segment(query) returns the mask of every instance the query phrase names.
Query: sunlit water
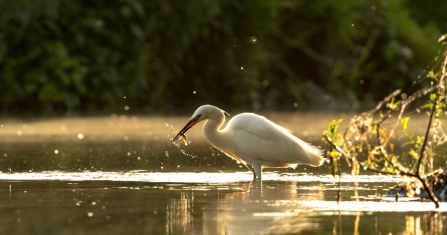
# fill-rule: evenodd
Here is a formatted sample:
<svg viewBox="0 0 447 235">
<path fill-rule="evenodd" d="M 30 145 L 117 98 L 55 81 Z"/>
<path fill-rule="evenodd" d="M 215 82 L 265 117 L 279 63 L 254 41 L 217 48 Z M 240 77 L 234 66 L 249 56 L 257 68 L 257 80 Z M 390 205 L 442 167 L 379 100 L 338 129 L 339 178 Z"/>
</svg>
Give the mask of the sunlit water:
<svg viewBox="0 0 447 235">
<path fill-rule="evenodd" d="M 220 173 L 208 173 L 204 172 L 200 173 L 188 172 L 164 172 L 166 173 L 158 172 L 132 171 L 126 172 L 73 172 L 45 171 L 47 172 L 29 173 L 12 173 L 0 175 L 0 180 L 49 180 L 72 181 L 106 181 L 151 182 L 160 182 L 165 183 L 169 182 L 178 183 L 218 183 L 241 182 L 251 181 L 254 175 L 250 172 Z M 339 181 L 343 183 L 363 182 L 367 183 L 384 182 L 401 182 L 403 178 L 395 177 L 368 175 L 360 175 L 354 176 L 348 175 L 344 175 L 339 179 L 329 175 L 318 175 L 303 173 L 283 173 L 265 172 L 263 175 L 263 181 L 271 181 L 314 182 L 335 183 Z"/>
</svg>

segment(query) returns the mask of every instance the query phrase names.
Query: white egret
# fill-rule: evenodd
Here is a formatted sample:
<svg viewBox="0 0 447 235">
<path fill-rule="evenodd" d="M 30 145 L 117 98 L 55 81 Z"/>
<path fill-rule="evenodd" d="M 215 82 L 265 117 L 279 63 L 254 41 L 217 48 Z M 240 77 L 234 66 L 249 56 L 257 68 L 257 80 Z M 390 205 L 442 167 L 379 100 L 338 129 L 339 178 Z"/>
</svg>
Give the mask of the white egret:
<svg viewBox="0 0 447 235">
<path fill-rule="evenodd" d="M 253 172 L 254 176 L 254 180 L 262 180 L 262 167 L 290 167 L 295 168 L 299 164 L 307 164 L 313 166 L 320 166 L 324 161 L 322 155 L 321 150 L 305 142 L 291 134 L 290 131 L 276 124 L 262 116 L 251 113 L 244 113 L 234 116 L 228 123 L 225 128 L 220 129 L 224 122 L 226 112 L 212 105 L 202 105 L 195 111 L 190 120 L 180 132 L 173 138 L 173 142 L 177 141 L 180 137 L 184 137 L 185 132 L 201 121 L 205 121 L 203 127 L 205 136 L 210 144 L 232 158 L 240 162 Z M 251 169 L 248 164 L 252 167 Z"/>
</svg>

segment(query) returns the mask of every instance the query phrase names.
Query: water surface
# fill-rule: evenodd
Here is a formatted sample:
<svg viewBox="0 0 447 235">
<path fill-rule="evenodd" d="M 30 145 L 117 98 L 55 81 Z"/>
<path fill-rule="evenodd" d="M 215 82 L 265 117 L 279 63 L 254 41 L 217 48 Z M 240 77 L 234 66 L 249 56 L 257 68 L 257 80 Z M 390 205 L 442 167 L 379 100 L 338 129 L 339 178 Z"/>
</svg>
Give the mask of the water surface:
<svg viewBox="0 0 447 235">
<path fill-rule="evenodd" d="M 181 127 L 187 119 L 149 119 L 113 115 L 109 118 L 55 120 L 42 122 L 10 122 L 2 125 L 0 131 L 0 234 L 215 234 L 219 235 L 230 234 L 447 234 L 447 203 L 441 203 L 440 209 L 434 209 L 434 204 L 416 199 L 397 202 L 382 197 L 387 189 L 403 179 L 394 177 L 378 176 L 368 172 L 360 176 L 343 175 L 341 179 L 342 202 L 336 203 L 338 181 L 328 174 L 328 166 L 316 168 L 300 166 L 296 169 L 268 169 L 263 172 L 263 182 L 252 182 L 252 175 L 241 165 L 225 156 L 205 142 L 200 128 L 190 130 L 188 137 L 192 143 L 179 149 L 168 141 L 174 131 L 166 127 L 165 121 L 176 127 Z M 318 145 L 319 137 L 310 135 L 315 130 L 302 130 L 298 133 L 305 140 Z M 302 118 L 283 125 L 290 129 L 309 120 Z M 331 119 L 318 117 L 325 123 Z"/>
<path fill-rule="evenodd" d="M 391 202 L 380 200 L 386 189 L 394 184 L 398 179 L 376 176 L 342 176 L 342 202 L 336 203 L 337 184 L 327 175 L 266 173 L 264 182 L 252 182 L 250 174 L 245 172 L 227 173 L 166 173 L 132 172 L 121 173 L 105 172 L 44 172 L 40 173 L 18 173 L 1 175 L 2 186 L 1 191 L 0 234 L 200 234 L 389 234 L 444 234 L 447 230 L 447 203 L 441 203 L 440 209 L 435 209 L 432 203 L 419 201 Z"/>
</svg>

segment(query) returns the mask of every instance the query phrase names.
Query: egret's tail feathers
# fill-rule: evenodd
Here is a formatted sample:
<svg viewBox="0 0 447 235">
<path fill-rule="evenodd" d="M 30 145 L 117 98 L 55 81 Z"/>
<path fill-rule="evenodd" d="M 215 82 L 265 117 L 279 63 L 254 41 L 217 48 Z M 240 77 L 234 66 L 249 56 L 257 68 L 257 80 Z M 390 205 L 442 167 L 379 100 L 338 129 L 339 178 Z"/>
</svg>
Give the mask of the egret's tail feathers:
<svg viewBox="0 0 447 235">
<path fill-rule="evenodd" d="M 312 163 L 308 164 L 315 167 L 321 166 L 324 162 L 325 161 L 323 157 L 319 155 L 314 155 L 309 157 L 312 161 Z"/>
<path fill-rule="evenodd" d="M 309 165 L 317 167 L 317 166 L 321 166 L 324 162 L 325 161 L 322 155 L 323 155 L 323 150 L 322 150 L 319 148 L 308 143 L 305 149 L 308 159 L 309 162 L 308 163 Z"/>
</svg>

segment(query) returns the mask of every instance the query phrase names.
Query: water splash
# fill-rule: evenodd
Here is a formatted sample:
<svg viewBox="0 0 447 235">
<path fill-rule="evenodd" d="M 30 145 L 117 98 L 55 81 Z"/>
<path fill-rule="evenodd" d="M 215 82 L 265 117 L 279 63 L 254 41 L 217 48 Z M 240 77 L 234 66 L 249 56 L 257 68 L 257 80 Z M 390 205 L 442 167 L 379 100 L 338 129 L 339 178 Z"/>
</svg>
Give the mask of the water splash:
<svg viewBox="0 0 447 235">
<path fill-rule="evenodd" d="M 167 137 L 177 148 L 179 148 L 183 155 L 193 158 L 195 158 L 195 156 L 186 152 L 186 151 L 182 149 L 180 145 L 182 143 L 178 141 L 172 142 L 173 138 L 172 137 L 171 139 L 169 134 Z M 181 134 L 181 135 L 183 142 L 184 145 L 187 146 L 192 142 L 190 140 L 189 142 L 185 134 Z M 173 133 L 178 133 L 178 131 L 173 127 L 167 123 L 165 121 L 165 126 L 171 128 L 173 131 Z"/>
<path fill-rule="evenodd" d="M 192 141 L 188 141 L 187 136 L 185 134 L 181 134 L 182 139 L 185 146 L 189 145 L 191 142 Z M 177 133 L 180 131 L 178 131 L 173 127 L 167 123 L 165 121 L 165 126 L 171 128 L 173 131 L 173 133 Z M 180 147 L 180 143 L 176 143 L 178 142 L 176 141 L 172 143 L 176 146 L 177 147 L 181 149 Z M 173 138 L 170 138 L 170 135 L 168 135 L 167 138 L 172 142 Z"/>
</svg>

